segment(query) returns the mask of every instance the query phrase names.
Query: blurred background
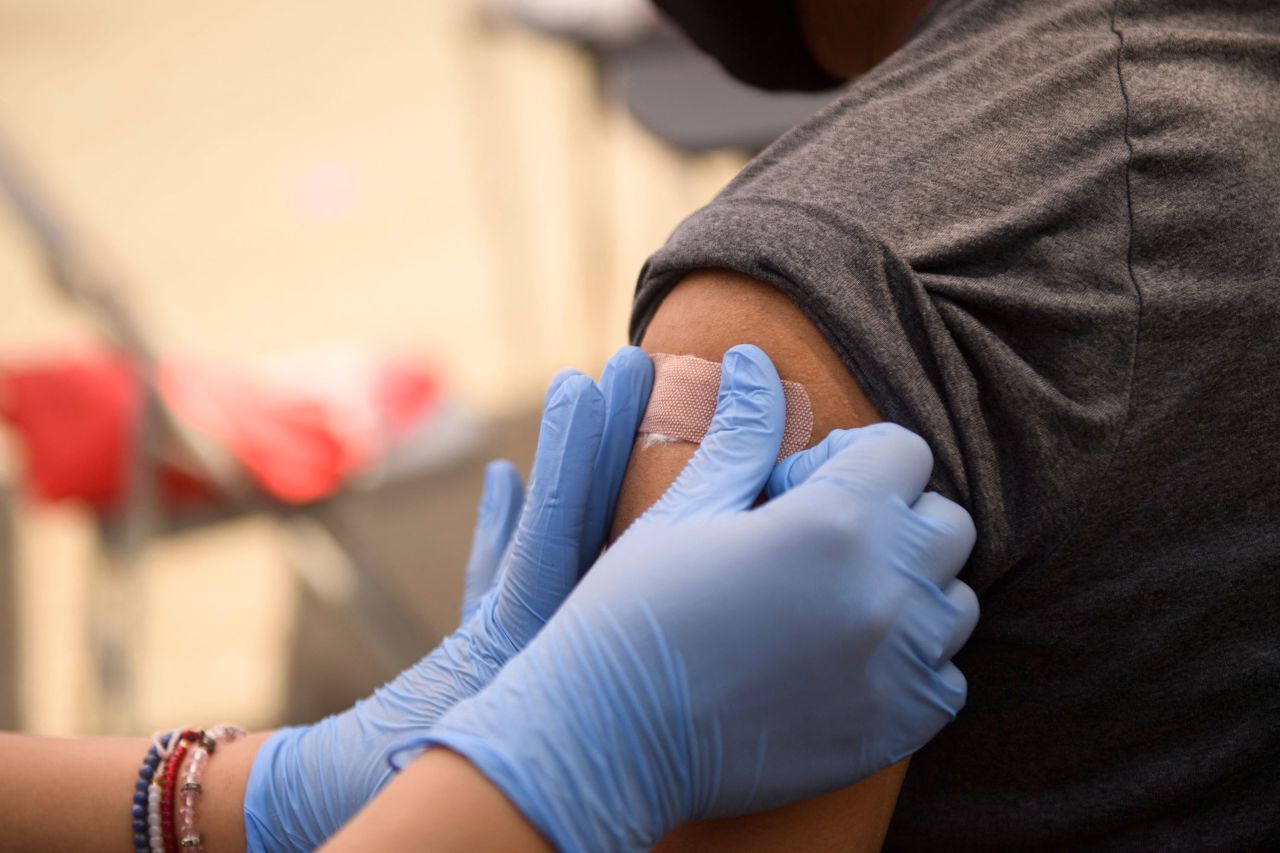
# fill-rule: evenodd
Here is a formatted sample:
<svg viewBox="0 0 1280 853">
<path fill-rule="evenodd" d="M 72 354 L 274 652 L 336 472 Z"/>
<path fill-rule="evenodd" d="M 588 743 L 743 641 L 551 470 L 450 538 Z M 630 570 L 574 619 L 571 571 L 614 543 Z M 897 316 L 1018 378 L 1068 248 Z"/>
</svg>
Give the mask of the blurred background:
<svg viewBox="0 0 1280 853">
<path fill-rule="evenodd" d="M 594 373 L 624 340 L 631 293 L 640 264 L 681 218 L 708 200 L 758 149 L 819 102 L 746 94 L 671 34 L 641 2 L 397 0 L 190 4 L 143 0 L 0 0 L 0 136 L 9 190 L 0 205 L 0 407 L 6 412 L 0 488 L 0 726 L 48 734 L 130 731 L 232 720 L 253 728 L 310 719 L 345 706 L 422 654 L 454 625 L 483 461 L 502 454 L 528 466 L 542 391 L 556 370 L 570 365 Z M 60 466 L 76 483 L 104 464 L 120 482 L 87 496 L 48 481 Z M 196 500 L 179 500 L 155 484 L 169 466 L 200 485 Z M 316 475 L 311 441 L 345 461 Z"/>
</svg>

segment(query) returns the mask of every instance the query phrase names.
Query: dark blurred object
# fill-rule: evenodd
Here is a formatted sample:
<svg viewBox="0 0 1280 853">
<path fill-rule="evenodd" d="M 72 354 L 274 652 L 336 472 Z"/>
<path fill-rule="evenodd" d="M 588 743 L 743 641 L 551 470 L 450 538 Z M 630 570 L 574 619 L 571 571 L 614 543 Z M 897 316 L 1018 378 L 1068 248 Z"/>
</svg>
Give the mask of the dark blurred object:
<svg viewBox="0 0 1280 853">
<path fill-rule="evenodd" d="M 641 41 L 628 45 L 607 58 L 630 111 L 643 126 L 677 148 L 693 152 L 736 147 L 754 153 L 764 149 L 782 134 L 833 100 L 839 93 L 785 93 L 760 91 L 734 79 L 713 60 L 675 34 L 657 33 Z"/>
<path fill-rule="evenodd" d="M 732 77 L 718 62 L 656 16 L 638 8 L 635 0 L 617 4 L 607 0 L 488 0 L 480 5 L 490 20 L 499 16 L 548 36 L 578 44 L 596 59 L 605 97 L 620 99 L 643 126 L 678 150 L 696 152 L 730 148 L 756 153 L 839 95 L 831 90 L 841 82 L 820 72 L 770 88 L 825 89 L 829 91 L 763 91 Z M 715 17 L 741 20 L 750 33 L 728 33 L 726 37 L 762 41 L 785 35 L 769 30 L 779 22 L 799 31 L 793 14 L 775 11 L 778 4 L 766 0 L 741 11 L 735 2 L 709 12 L 699 7 L 687 10 L 697 32 L 710 33 L 716 26 Z M 741 62 L 770 69 L 761 52 L 743 51 Z M 778 59 L 778 68 L 799 66 L 799 56 Z"/>
<path fill-rule="evenodd" d="M 815 59 L 806 42 L 795 2 L 780 2 L 776 0 L 654 0 L 655 4 L 676 23 L 687 37 L 735 78 L 758 88 L 777 91 L 817 91 L 837 88 L 843 81 L 826 71 Z"/>
</svg>

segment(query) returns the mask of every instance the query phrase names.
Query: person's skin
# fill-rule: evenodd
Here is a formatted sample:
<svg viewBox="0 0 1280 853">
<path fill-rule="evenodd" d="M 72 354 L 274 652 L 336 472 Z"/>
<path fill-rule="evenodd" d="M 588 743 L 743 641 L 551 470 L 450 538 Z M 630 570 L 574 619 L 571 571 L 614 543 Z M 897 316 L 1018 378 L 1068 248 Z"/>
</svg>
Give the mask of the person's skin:
<svg viewBox="0 0 1280 853">
<path fill-rule="evenodd" d="M 64 850 L 117 851 L 132 849 L 132 831 L 127 809 L 140 764 L 150 745 L 146 738 L 52 738 L 0 733 L 0 851 Z M 245 846 L 243 805 L 245 788 L 254 756 L 269 733 L 261 733 L 220 745 L 205 770 L 199 819 L 207 850 L 241 853 Z"/>
<path fill-rule="evenodd" d="M 930 0 L 795 0 L 803 32 L 810 51 L 821 66 L 835 77 L 848 78 L 865 72 L 881 62 L 904 42 L 921 13 L 930 5 Z"/>
<path fill-rule="evenodd" d="M 464 758 L 446 749 L 430 748 L 402 772 L 321 849 L 333 853 L 345 851 L 428 849 L 436 853 L 477 853 L 511 851 L 551 851 L 551 847 L 506 796 Z"/>
<path fill-rule="evenodd" d="M 726 350 L 739 343 L 757 344 L 771 357 L 781 377 L 803 383 L 810 398 L 814 416 L 812 445 L 833 429 L 863 426 L 882 420 L 849 372 L 808 318 L 776 287 L 726 270 L 703 270 L 689 275 L 665 298 L 646 331 L 641 346 L 650 353 L 691 354 L 718 363 Z M 871 851 L 880 849 L 906 770 L 906 760 L 849 788 L 768 812 L 689 825 L 668 836 L 656 849 L 664 851 Z M 649 443 L 641 436 L 634 449 L 613 523 L 613 539 L 660 497 L 692 456 L 697 445 L 685 442 Z"/>
<path fill-rule="evenodd" d="M 142 738 L 46 738 L 0 732 L 0 851 L 70 850 L 115 852 L 132 849 L 132 834 L 127 805 L 150 741 Z M 324 849 L 345 850 L 403 849 L 405 839 L 421 839 L 413 848 L 440 851 L 548 851 L 549 846 L 506 797 L 464 759 L 447 750 L 433 748 L 412 764 Z M 210 853 L 241 853 L 245 848 L 243 800 L 245 787 L 254 756 L 269 733 L 260 733 L 220 746 L 205 770 L 198 825 Z"/>
</svg>

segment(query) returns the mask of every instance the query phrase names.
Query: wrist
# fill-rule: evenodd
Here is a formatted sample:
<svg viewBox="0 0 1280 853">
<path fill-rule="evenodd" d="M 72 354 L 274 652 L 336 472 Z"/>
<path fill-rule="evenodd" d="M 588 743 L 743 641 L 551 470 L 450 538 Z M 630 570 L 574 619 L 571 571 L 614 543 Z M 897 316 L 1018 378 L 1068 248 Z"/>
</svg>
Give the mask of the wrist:
<svg viewBox="0 0 1280 853">
<path fill-rule="evenodd" d="M 267 733 L 250 736 L 235 726 L 221 725 L 204 731 L 185 729 L 157 733 L 146 746 L 134 777 L 131 808 L 133 849 L 139 853 L 181 849 L 212 850 L 237 852 L 244 849 L 243 795 L 253 757 Z"/>
<path fill-rule="evenodd" d="M 310 726 L 280 728 L 266 737 L 253 757 L 241 804 L 241 820 L 245 849 L 254 853 L 269 851 L 303 851 L 318 848 L 365 801 L 349 795 L 360 774 L 343 772 L 333 764 L 342 755 L 340 730 L 343 720 L 354 713 L 350 709 L 342 714 L 326 718 Z"/>
<path fill-rule="evenodd" d="M 251 769 L 259 749 L 273 733 L 268 731 L 248 735 L 220 745 L 208 764 L 201 783 L 203 788 L 200 806 L 201 831 L 205 848 L 211 851 L 242 853 L 246 848 L 244 804 Z"/>
</svg>

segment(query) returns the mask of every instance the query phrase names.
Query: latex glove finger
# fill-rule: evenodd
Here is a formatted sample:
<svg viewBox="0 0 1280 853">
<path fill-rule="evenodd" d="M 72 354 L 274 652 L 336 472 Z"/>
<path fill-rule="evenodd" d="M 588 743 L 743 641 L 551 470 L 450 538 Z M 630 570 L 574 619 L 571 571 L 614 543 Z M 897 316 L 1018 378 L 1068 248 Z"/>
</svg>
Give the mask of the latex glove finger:
<svg viewBox="0 0 1280 853">
<path fill-rule="evenodd" d="M 944 698 L 949 714 L 952 719 L 963 709 L 967 699 L 967 679 L 959 669 L 952 663 L 948 662 L 937 669 L 935 684 L 941 686 L 937 693 Z"/>
<path fill-rule="evenodd" d="M 561 386 L 566 381 L 571 378 L 584 375 L 579 371 L 571 368 L 566 368 L 556 373 L 548 384 L 548 388 L 544 395 L 543 405 L 544 411 L 555 397 Z"/>
<path fill-rule="evenodd" d="M 942 659 L 936 663 L 941 667 L 942 661 L 948 661 L 956 655 L 969 639 L 978 623 L 980 608 L 976 594 L 964 581 L 955 580 L 946 588 L 945 595 L 957 613 L 954 633 L 951 641 L 943 650 Z"/>
<path fill-rule="evenodd" d="M 919 730 L 912 735 L 901 738 L 910 746 L 891 755 L 884 766 L 894 764 L 914 754 L 944 727 L 956 718 L 967 702 L 967 679 L 955 665 L 949 662 L 936 669 L 929 669 L 922 663 L 916 662 L 918 686 L 929 685 L 927 691 L 920 694 L 921 705 L 931 708 L 931 712 L 917 710 L 917 718 L 911 723 Z M 927 727 L 933 730 L 926 732 Z"/>
<path fill-rule="evenodd" d="M 977 624 L 979 613 L 978 600 L 970 587 L 960 581 L 953 581 L 944 592 L 922 578 L 916 578 L 926 594 L 914 596 L 895 616 L 908 630 L 902 632 L 913 661 L 921 666 L 940 671 L 968 640 Z"/>
<path fill-rule="evenodd" d="M 554 391 L 544 410 L 538 445 L 526 497 L 515 535 L 498 609 L 503 628 L 521 635 L 510 638 L 521 648 L 553 612 L 577 581 L 580 543 L 591 487 L 593 467 L 604 425 L 604 399 L 591 378 L 576 372 L 558 377 Z"/>
<path fill-rule="evenodd" d="M 774 466 L 781 443 L 785 421 L 785 400 L 780 379 L 772 363 L 761 349 L 752 345 L 738 345 L 724 354 L 716 411 L 705 437 L 689 463 L 658 503 L 642 516 L 640 523 L 649 523 L 669 517 L 709 516 L 748 509 L 760 494 Z"/>
<path fill-rule="evenodd" d="M 923 560 L 928 578 L 941 588 L 946 588 L 964 566 L 976 542 L 976 530 L 970 514 L 956 503 L 935 492 L 929 492 L 919 497 L 912 507 L 917 516 L 925 521 L 934 532 L 926 547 L 927 553 Z"/>
<path fill-rule="evenodd" d="M 586 570 L 600 554 L 611 522 L 639 424 L 644 413 L 653 383 L 653 364 L 648 355 L 638 347 L 623 347 L 611 358 L 604 369 L 599 385 L 604 399 L 605 421 L 595 464 L 580 556 L 580 572 Z"/>
<path fill-rule="evenodd" d="M 932 454 L 924 440 L 903 428 L 887 422 L 857 429 L 858 438 L 833 456 L 811 474 L 802 488 L 797 488 L 767 505 L 769 512 L 797 514 L 800 519 L 812 516 L 812 506 L 837 506 L 848 503 L 850 497 L 862 498 L 862 505 L 876 505 L 874 499 L 896 497 L 909 506 L 919 498 L 932 471 Z"/>
<path fill-rule="evenodd" d="M 766 495 L 771 500 L 783 494 L 806 481 L 814 472 L 833 457 L 857 441 L 862 433 L 860 429 L 841 429 L 833 431 L 816 446 L 791 454 L 780 461 L 771 473 L 766 488 Z"/>
<path fill-rule="evenodd" d="M 484 595 L 492 588 L 497 578 L 502 557 L 511 539 L 521 512 L 524 496 L 523 484 L 515 466 L 509 460 L 496 460 L 486 466 L 483 491 L 477 514 L 477 520 L 466 570 L 461 616 L 463 622 L 475 611 Z"/>
</svg>

